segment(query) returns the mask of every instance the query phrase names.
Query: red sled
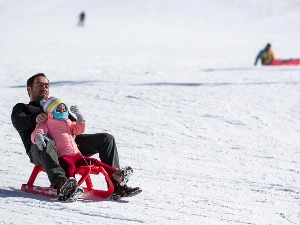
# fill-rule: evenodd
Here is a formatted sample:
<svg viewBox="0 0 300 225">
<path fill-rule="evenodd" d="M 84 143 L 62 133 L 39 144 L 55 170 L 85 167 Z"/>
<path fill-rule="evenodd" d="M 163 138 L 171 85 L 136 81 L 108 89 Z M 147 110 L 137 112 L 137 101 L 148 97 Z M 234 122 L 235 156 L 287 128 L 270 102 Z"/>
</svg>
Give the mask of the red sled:
<svg viewBox="0 0 300 225">
<path fill-rule="evenodd" d="M 291 66 L 300 65 L 300 59 L 289 59 L 285 60 L 279 59 L 276 59 L 272 60 L 272 61 L 270 65 L 277 66 Z"/>
<path fill-rule="evenodd" d="M 81 176 L 78 182 L 79 187 L 84 181 L 87 186 L 82 188 L 84 188 L 84 194 L 83 198 L 86 199 L 97 197 L 96 198 L 104 199 L 110 196 L 114 192 L 114 188 L 113 184 L 106 171 L 100 166 L 82 166 L 76 169 L 75 173 Z M 48 187 L 35 186 L 34 183 L 37 177 L 40 172 L 46 172 L 42 166 L 35 166 L 27 183 L 26 184 L 22 184 L 21 189 L 22 191 L 49 197 L 56 198 L 57 196 L 57 192 L 51 185 Z M 108 190 L 103 190 L 95 189 L 93 186 L 92 180 L 90 176 L 92 174 L 96 175 L 100 174 L 100 173 L 104 175 L 108 186 Z"/>
</svg>

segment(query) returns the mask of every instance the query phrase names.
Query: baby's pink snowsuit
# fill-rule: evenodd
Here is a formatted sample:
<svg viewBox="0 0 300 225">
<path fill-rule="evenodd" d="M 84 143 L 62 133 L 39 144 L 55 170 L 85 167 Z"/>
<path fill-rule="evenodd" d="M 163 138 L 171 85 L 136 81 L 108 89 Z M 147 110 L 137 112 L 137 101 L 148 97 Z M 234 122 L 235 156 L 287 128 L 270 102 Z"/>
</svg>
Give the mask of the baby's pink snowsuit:
<svg viewBox="0 0 300 225">
<path fill-rule="evenodd" d="M 65 120 L 58 120 L 54 119 L 52 114 L 48 112 L 48 118 L 46 122 L 37 125 L 36 129 L 32 132 L 31 137 L 31 141 L 36 145 L 35 139 L 36 135 L 46 135 L 53 140 L 56 144 L 56 148 L 59 161 L 61 166 L 64 170 L 67 177 L 74 177 L 76 168 L 85 165 L 91 165 L 102 166 L 110 177 L 116 170 L 116 169 L 94 158 L 87 157 L 82 155 L 79 150 L 75 142 L 74 135 L 78 135 L 84 132 L 85 128 L 85 122 L 73 122 L 69 119 Z"/>
</svg>

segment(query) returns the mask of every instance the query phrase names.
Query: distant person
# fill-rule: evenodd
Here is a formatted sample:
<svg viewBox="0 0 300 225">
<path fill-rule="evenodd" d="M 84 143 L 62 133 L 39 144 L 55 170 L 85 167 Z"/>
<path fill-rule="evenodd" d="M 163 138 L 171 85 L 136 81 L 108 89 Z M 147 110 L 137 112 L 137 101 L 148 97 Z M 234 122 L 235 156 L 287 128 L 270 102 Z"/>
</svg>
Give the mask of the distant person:
<svg viewBox="0 0 300 225">
<path fill-rule="evenodd" d="M 264 65 L 271 65 L 271 64 L 274 59 L 274 54 L 272 50 L 271 49 L 271 45 L 269 42 L 264 49 L 259 52 L 256 58 L 254 65 L 256 66 L 259 59 L 261 60 L 261 64 Z"/>
<path fill-rule="evenodd" d="M 74 123 L 69 118 L 69 114 L 67 106 L 62 99 L 51 97 L 50 98 L 41 100 L 40 103 L 43 107 L 45 113 L 47 113 L 48 119 L 44 122 L 37 125 L 31 136 L 32 143 L 37 145 L 40 151 L 43 151 L 47 141 L 51 138 L 55 142 L 58 159 L 60 165 L 64 170 L 67 178 L 74 178 L 75 188 L 76 190 L 72 197 L 72 201 L 75 201 L 84 194 L 83 188 L 78 186 L 75 177 L 76 167 L 94 165 L 103 167 L 115 185 L 119 185 L 124 186 L 133 172 L 132 168 L 128 166 L 123 169 L 114 168 L 96 159 L 81 154 L 75 142 L 74 136 L 82 134 L 85 129 L 85 121 L 77 106 L 71 106 L 70 111 L 76 115 L 77 119 Z M 59 194 L 58 199 L 64 198 L 64 196 Z"/>
<path fill-rule="evenodd" d="M 79 16 L 79 20 L 77 25 L 80 26 L 84 26 L 85 20 L 85 18 L 86 16 L 84 11 L 80 13 Z"/>
<path fill-rule="evenodd" d="M 280 66 L 296 66 L 300 65 L 300 59 L 297 58 L 293 59 L 275 59 L 273 51 L 271 49 L 271 45 L 269 42 L 264 49 L 260 51 L 256 58 L 255 63 L 254 65 L 256 66 L 259 59 L 261 60 L 261 64 L 263 65 Z"/>
</svg>

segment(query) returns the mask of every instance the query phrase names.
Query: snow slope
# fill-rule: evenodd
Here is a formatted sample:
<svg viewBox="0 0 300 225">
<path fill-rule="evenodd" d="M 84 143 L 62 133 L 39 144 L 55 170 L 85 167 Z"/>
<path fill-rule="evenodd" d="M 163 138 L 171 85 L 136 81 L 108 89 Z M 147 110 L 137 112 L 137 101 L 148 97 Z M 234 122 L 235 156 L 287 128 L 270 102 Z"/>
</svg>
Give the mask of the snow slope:
<svg viewBox="0 0 300 225">
<path fill-rule="evenodd" d="M 0 0 L 0 67 L 1 85 L 0 150 L 3 156 L 1 166 L 2 181 L 0 185 L 0 224 L 7 224 L 217 224 L 273 224 L 300 224 L 300 76 L 300 67 L 253 67 L 256 53 L 270 41 L 278 58 L 300 57 L 299 35 L 300 3 L 296 0 L 257 0 L 249 1 L 235 0 L 191 1 L 176 0 L 154 1 L 138 0 L 125 1 L 73 0 L 36 1 Z M 78 104 L 87 121 L 87 133 L 106 132 L 113 134 L 116 138 L 122 166 L 131 165 L 134 169 L 134 175 L 129 182 L 129 186 L 140 186 L 143 190 L 142 194 L 120 202 L 108 201 L 79 201 L 75 203 L 65 203 L 20 191 L 21 184 L 26 182 L 33 168 L 29 161 L 22 143 L 10 120 L 11 109 L 18 102 L 29 102 L 25 85 L 28 77 L 39 72 L 47 74 L 51 83 L 51 95 L 63 98 L 69 105 Z M 82 28 L 76 27 L 77 17 L 82 9 L 87 13 L 86 27 Z M 48 185 L 47 178 L 42 176 L 39 181 L 41 185 Z M 98 185 L 104 185 L 100 179 Z"/>
</svg>

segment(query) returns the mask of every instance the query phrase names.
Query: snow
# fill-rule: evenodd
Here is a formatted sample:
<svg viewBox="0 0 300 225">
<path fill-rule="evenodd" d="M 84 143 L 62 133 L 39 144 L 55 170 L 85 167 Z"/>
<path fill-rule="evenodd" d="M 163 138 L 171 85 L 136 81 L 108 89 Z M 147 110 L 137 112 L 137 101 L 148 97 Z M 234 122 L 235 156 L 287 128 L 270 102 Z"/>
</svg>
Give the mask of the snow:
<svg viewBox="0 0 300 225">
<path fill-rule="evenodd" d="M 298 0 L 255 0 L 249 1 L 235 0 L 191 1 L 175 0 L 87 1 L 79 0 L 67 1 L 63 0 L 41 1 L 0 0 L 0 44 L 1 108 L 0 127 L 1 141 L 0 150 L 2 154 L 0 197 L 0 224 L 187 224 L 213 224 L 220 225 L 253 224 L 257 225 L 266 224 L 278 225 L 300 224 L 300 76 L 300 67 L 253 67 L 256 54 L 268 42 L 272 43 L 277 58 L 300 58 L 299 34 L 300 4 Z M 11 123 L 10 116 L 12 107 L 19 102 L 28 102 L 26 79 L 39 72 L 44 72 L 52 82 L 50 94 L 64 99 L 69 105 L 77 104 L 87 120 L 87 133 L 106 132 L 113 134 L 117 142 L 121 166 L 131 165 L 135 173 L 127 185 L 140 187 L 144 190 L 140 195 L 120 201 L 90 201 L 80 200 L 75 203 L 58 202 L 54 199 L 22 192 L 19 187 L 28 180 L 33 167 L 29 160 L 19 136 Z M 83 10 L 87 13 L 86 27 L 76 27 L 78 14 Z M 41 176 L 39 182 L 46 187 L 49 183 L 46 176 Z M 99 185 L 103 185 L 103 180 L 99 179 Z"/>
</svg>

